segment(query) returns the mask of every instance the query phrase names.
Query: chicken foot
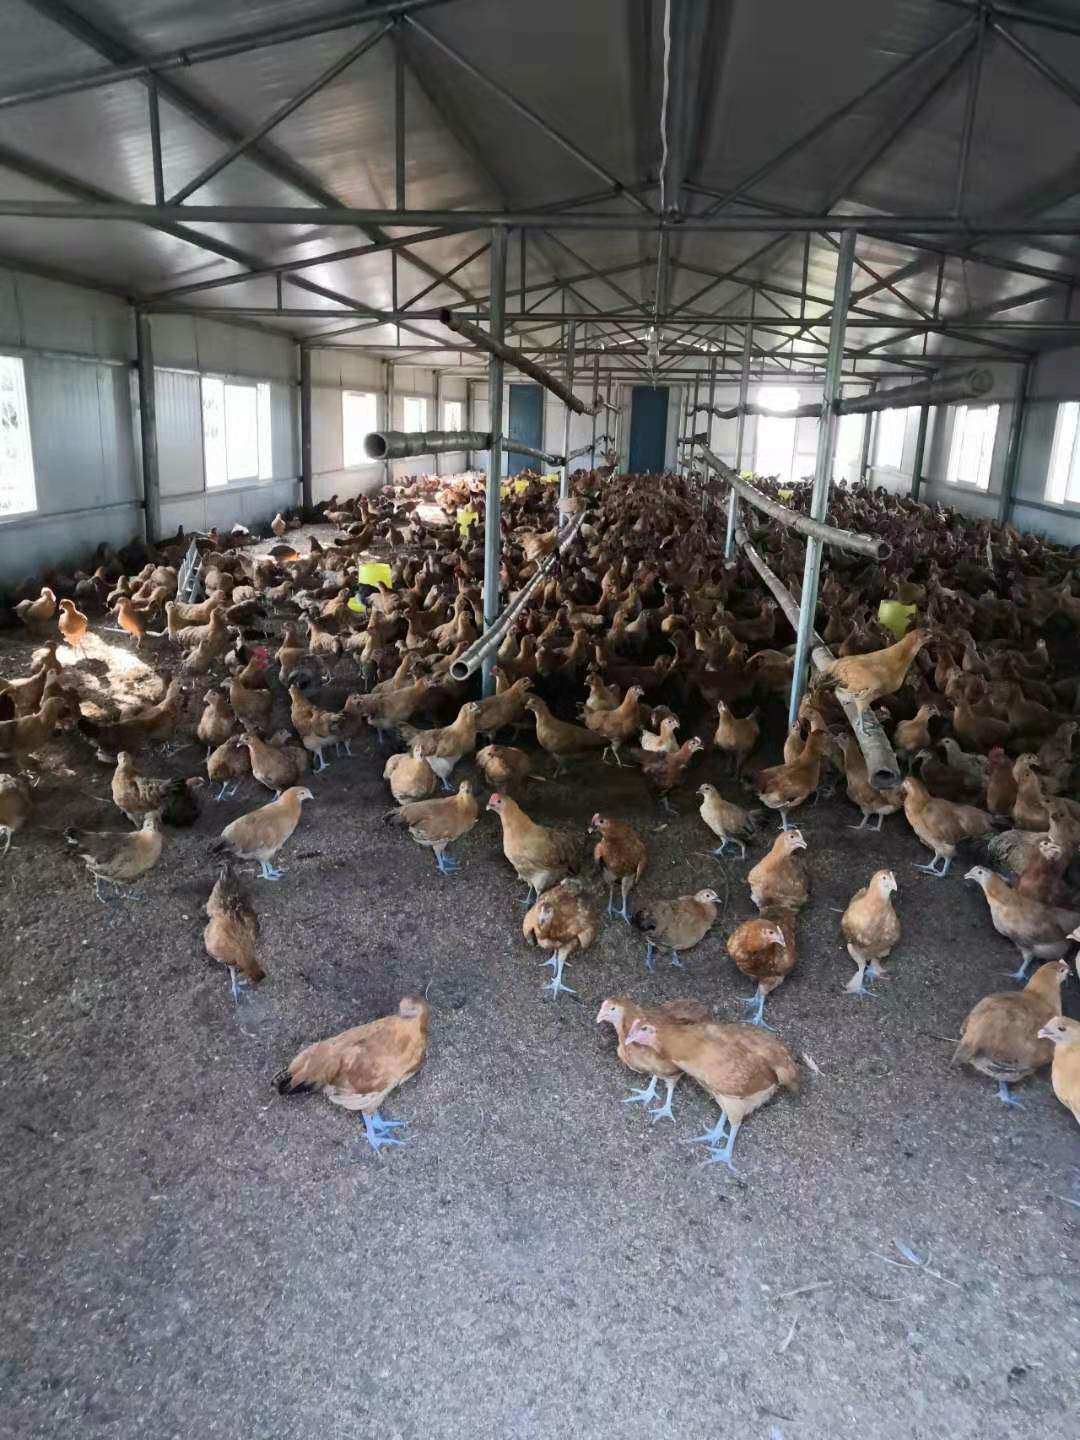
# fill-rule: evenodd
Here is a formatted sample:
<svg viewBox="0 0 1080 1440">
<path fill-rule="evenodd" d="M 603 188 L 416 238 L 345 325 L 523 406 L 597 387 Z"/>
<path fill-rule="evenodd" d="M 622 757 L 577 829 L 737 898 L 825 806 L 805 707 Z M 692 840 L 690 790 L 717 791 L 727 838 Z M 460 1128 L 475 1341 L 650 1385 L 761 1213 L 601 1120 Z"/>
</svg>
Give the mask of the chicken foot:
<svg viewBox="0 0 1080 1440">
<path fill-rule="evenodd" d="M 857 831 L 867 828 L 879 833 L 882 829 L 884 816 L 881 812 L 877 812 L 876 816 L 870 812 L 864 812 L 861 822 L 857 825 L 850 825 L 846 827 Z M 876 825 L 871 822 L 875 817 L 877 821 Z"/>
<path fill-rule="evenodd" d="M 1005 1105 L 1017 1108 L 1025 1108 L 1022 1102 L 1015 1098 L 1010 1091 L 1008 1083 L 1004 1080 L 999 1080 L 997 1094 L 997 1098 Z"/>
<path fill-rule="evenodd" d="M 406 1121 L 384 1121 L 377 1111 L 370 1115 L 364 1114 L 365 1137 L 373 1150 L 378 1153 L 381 1148 L 388 1145 L 403 1146 L 406 1140 L 390 1136 L 388 1132 L 405 1125 Z"/>
<path fill-rule="evenodd" d="M 211 798 L 218 802 L 228 799 L 238 791 L 239 787 L 239 781 L 230 782 L 226 781 L 222 783 L 220 791 Z"/>
<path fill-rule="evenodd" d="M 714 847 L 710 853 L 718 857 L 723 856 L 726 852 L 728 845 L 739 846 L 739 852 L 738 859 L 743 860 L 746 856 L 746 848 L 743 842 L 733 837 L 725 837 L 720 846 Z"/>
<path fill-rule="evenodd" d="M 1027 977 L 1027 972 L 1032 962 L 1033 955 L 1023 955 L 1019 966 L 1014 972 L 1006 972 L 1007 978 L 1013 979 L 1022 982 L 1026 981 Z"/>
<path fill-rule="evenodd" d="M 656 1098 L 657 1076 L 653 1075 L 648 1087 L 632 1090 L 623 1100 L 623 1104 L 647 1104 Z"/>
<path fill-rule="evenodd" d="M 652 972 L 655 968 L 653 958 L 656 948 L 652 941 L 647 941 L 646 968 Z M 685 968 L 677 952 L 673 950 L 671 953 L 671 965 L 676 968 Z"/>
<path fill-rule="evenodd" d="M 740 1176 L 741 1172 L 732 1164 L 731 1157 L 736 1137 L 740 1128 L 739 1124 L 733 1123 L 728 1132 L 726 1140 L 722 1148 L 716 1147 L 712 1148 L 708 1158 L 701 1164 L 708 1165 L 719 1163 L 725 1165 L 735 1176 Z"/>
<path fill-rule="evenodd" d="M 434 851 L 437 869 L 439 873 L 449 877 L 461 868 L 460 863 L 455 859 L 447 855 L 441 850 Z"/>
<path fill-rule="evenodd" d="M 652 1116 L 654 1123 L 661 1118 L 669 1118 L 674 1124 L 674 1117 L 672 1109 L 672 1099 L 675 1088 L 678 1082 L 678 1077 L 665 1077 L 667 1092 L 663 1106 L 649 1109 L 648 1113 Z"/>
<path fill-rule="evenodd" d="M 575 990 L 562 984 L 562 978 L 565 962 L 565 958 L 561 950 L 556 953 L 555 962 L 555 972 L 553 978 L 544 985 L 544 990 L 550 991 L 554 999 L 561 992 L 576 994 Z"/>
<path fill-rule="evenodd" d="M 103 881 L 113 887 L 113 898 L 130 899 L 137 900 L 141 898 L 132 891 L 123 889 L 117 882 L 96 874 L 94 892 L 97 899 L 103 903 L 109 903 L 110 898 L 107 894 L 103 893 L 101 888 Z"/>
<path fill-rule="evenodd" d="M 280 869 L 275 867 L 265 860 L 260 861 L 260 878 L 273 881 L 279 880 L 284 877 L 284 872 Z"/>
<path fill-rule="evenodd" d="M 614 886 L 609 887 L 609 896 L 608 905 L 606 913 L 609 917 L 614 916 L 618 916 L 622 918 L 629 924 L 632 920 L 627 908 L 628 900 L 628 894 L 624 892 L 623 895 L 622 909 L 615 909 L 613 901 L 614 893 Z"/>
<path fill-rule="evenodd" d="M 753 995 L 746 997 L 737 997 L 742 1005 L 754 1009 L 754 1013 L 746 1015 L 746 1023 L 774 1032 L 776 1028 L 769 1025 L 763 1020 L 763 1014 L 766 997 L 765 993 L 759 989 Z"/>
<path fill-rule="evenodd" d="M 944 878 L 948 875 L 952 861 L 952 857 L 935 855 L 934 860 L 928 864 L 924 865 L 915 865 L 913 868 L 922 872 L 933 875 L 938 878 Z M 944 865 L 940 871 L 937 867 L 938 860 L 944 860 Z"/>
<path fill-rule="evenodd" d="M 243 993 L 250 989 L 250 983 L 246 978 L 239 976 L 235 967 L 229 966 L 231 996 L 237 1005 L 247 996 Z"/>
</svg>

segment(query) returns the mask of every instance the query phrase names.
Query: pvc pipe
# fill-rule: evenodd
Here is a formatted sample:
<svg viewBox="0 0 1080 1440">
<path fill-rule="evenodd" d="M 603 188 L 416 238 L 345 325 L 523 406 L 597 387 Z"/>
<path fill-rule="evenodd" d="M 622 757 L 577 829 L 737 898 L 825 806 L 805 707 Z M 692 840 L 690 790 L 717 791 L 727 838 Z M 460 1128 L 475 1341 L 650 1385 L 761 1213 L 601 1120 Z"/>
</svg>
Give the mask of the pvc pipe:
<svg viewBox="0 0 1080 1440">
<path fill-rule="evenodd" d="M 852 701 L 839 700 L 851 725 L 865 760 L 869 782 L 875 789 L 890 789 L 899 785 L 901 778 L 898 764 L 888 739 L 871 711 L 866 713 L 860 727 L 857 708 Z M 750 540 L 745 530 L 740 527 L 736 535 L 737 542 L 751 564 L 780 606 L 793 629 L 797 627 L 800 609 L 787 589 L 763 559 Z M 812 631 L 813 646 L 811 658 L 816 670 L 823 673 L 835 657 L 816 632 Z"/>
</svg>

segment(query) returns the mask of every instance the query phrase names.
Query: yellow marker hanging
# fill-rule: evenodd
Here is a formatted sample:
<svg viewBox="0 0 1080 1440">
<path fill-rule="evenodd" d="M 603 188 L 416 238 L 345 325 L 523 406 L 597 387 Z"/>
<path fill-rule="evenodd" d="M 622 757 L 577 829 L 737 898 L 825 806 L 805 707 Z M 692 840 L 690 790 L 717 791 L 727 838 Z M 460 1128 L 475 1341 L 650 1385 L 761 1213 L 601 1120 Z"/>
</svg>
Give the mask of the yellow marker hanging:
<svg viewBox="0 0 1080 1440">
<path fill-rule="evenodd" d="M 464 507 L 458 509 L 456 516 L 457 522 L 461 532 L 462 541 L 468 538 L 468 532 L 472 525 L 476 523 L 478 516 L 477 512 L 470 507 Z"/>
<path fill-rule="evenodd" d="M 513 482 L 514 488 L 517 494 L 520 495 L 524 494 L 527 490 L 530 483 L 528 479 L 518 479 Z"/>
</svg>

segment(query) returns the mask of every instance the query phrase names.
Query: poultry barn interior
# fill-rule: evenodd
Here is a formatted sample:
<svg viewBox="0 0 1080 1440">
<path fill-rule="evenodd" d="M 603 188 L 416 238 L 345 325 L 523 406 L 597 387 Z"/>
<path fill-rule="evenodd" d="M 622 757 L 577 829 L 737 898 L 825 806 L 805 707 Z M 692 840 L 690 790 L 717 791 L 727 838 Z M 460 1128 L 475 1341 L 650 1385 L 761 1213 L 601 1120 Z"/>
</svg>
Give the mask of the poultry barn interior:
<svg viewBox="0 0 1080 1440">
<path fill-rule="evenodd" d="M 7 0 L 0 63 L 0 891 L 3 920 L 3 1434 L 14 1436 L 600 1437 L 615 1429 L 775 1440 L 1042 1440 L 1074 1433 L 1080 1405 L 1080 976 L 1080 253 L 1075 171 L 1080 19 L 1064 0 L 590 0 L 293 1 Z"/>
</svg>

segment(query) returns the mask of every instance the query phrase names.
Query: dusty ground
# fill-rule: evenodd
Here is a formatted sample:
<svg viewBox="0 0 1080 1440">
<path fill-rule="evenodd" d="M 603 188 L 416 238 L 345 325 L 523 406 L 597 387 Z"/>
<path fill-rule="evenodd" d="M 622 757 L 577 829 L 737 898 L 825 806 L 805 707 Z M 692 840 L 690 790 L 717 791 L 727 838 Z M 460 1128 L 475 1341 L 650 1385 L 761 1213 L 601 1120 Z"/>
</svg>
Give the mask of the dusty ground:
<svg viewBox="0 0 1080 1440">
<path fill-rule="evenodd" d="M 783 1098 L 750 1120 L 737 1143 L 738 1181 L 683 1142 L 713 1123 L 716 1108 L 688 1082 L 676 1094 L 674 1127 L 622 1103 L 631 1080 L 592 1023 L 601 997 L 625 989 L 646 1000 L 691 993 L 732 1019 L 748 986 L 726 958 L 722 939 L 751 909 L 742 864 L 714 860 L 688 793 L 674 821 L 656 811 L 637 773 L 586 765 L 565 783 L 535 786 L 529 807 L 538 818 L 584 825 L 597 807 L 636 821 L 652 846 L 642 896 L 727 887 L 726 915 L 681 971 L 645 972 L 641 936 L 611 920 L 591 953 L 566 968 L 579 997 L 543 998 L 545 972 L 520 938 L 521 888 L 503 858 L 491 814 L 456 848 L 461 874 L 439 878 L 428 854 L 378 821 L 388 799 L 374 741 L 318 776 L 277 885 L 253 882 L 269 979 L 251 1005 L 238 1010 L 201 946 L 202 907 L 214 876 L 207 848 L 223 824 L 266 798 L 251 781 L 232 802 L 206 805 L 195 831 L 169 835 L 164 863 L 138 885 L 141 900 L 102 906 L 59 834 L 65 824 L 123 824 L 105 804 L 110 772 L 67 736 L 50 749 L 35 821 L 2 864 L 3 1153 L 8 1161 L 0 1263 L 6 1312 L 0 1373 L 0 1430 L 22 1437 L 222 1436 L 258 1440 L 557 1440 L 634 1432 L 684 1440 L 739 1437 L 999 1440 L 1075 1436 L 1080 1392 L 1077 1130 L 1042 1078 L 1023 1087 L 1024 1110 L 999 1106 L 990 1083 L 948 1063 L 962 1017 L 1015 963 L 1015 951 L 991 929 L 981 893 L 957 875 L 940 882 L 910 868 L 927 857 L 898 816 L 879 838 L 844 828 L 857 816 L 841 799 L 803 811 L 814 897 L 799 926 L 800 966 L 766 1011 L 786 1042 L 816 1063 L 798 1102 Z M 316 1098 L 279 1100 L 269 1079 L 301 1044 L 389 1010 L 403 992 L 427 987 L 434 1008 L 427 1066 L 383 1111 L 408 1121 L 408 1146 L 373 1155 L 356 1119 Z M 904 935 L 879 999 L 850 998 L 836 910 L 883 863 L 897 870 Z M 195 747 L 146 761 L 150 772 L 196 773 L 202 754 Z M 26 653 L 0 640 L 0 670 Z M 928 1262 L 908 1268 L 896 1240 Z"/>
</svg>

